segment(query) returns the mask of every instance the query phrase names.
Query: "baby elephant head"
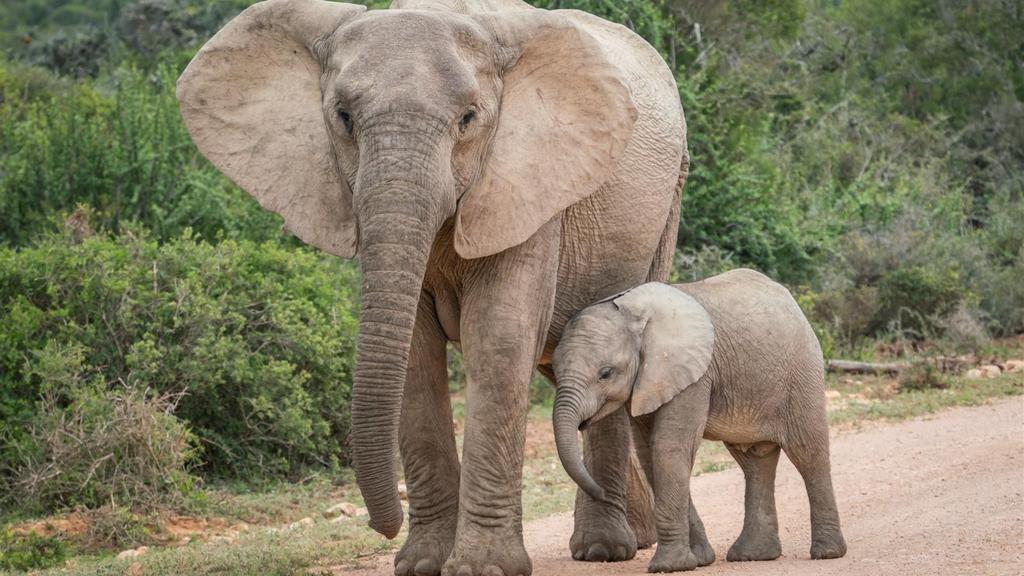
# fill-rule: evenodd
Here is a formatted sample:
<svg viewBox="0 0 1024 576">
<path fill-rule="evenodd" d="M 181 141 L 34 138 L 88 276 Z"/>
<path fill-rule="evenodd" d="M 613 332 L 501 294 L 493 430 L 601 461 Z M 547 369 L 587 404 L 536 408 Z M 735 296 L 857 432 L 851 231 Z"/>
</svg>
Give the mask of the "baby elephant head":
<svg viewBox="0 0 1024 576">
<path fill-rule="evenodd" d="M 714 331 L 710 317 L 702 305 L 686 293 L 661 283 L 649 283 L 585 308 L 567 324 L 553 358 L 557 387 L 554 411 L 554 429 L 558 453 L 563 466 L 576 483 L 595 499 L 604 501 L 604 492 L 585 468 L 576 432 L 610 414 L 628 402 L 631 415 L 638 416 L 652 412 L 703 376 L 710 364 L 714 345 Z"/>
</svg>

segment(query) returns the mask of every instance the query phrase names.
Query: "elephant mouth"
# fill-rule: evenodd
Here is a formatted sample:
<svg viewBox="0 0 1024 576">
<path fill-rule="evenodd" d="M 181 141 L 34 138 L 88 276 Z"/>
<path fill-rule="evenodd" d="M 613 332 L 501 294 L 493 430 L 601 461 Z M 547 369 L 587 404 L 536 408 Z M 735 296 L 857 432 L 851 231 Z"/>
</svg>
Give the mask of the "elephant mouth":
<svg viewBox="0 0 1024 576">
<path fill-rule="evenodd" d="M 585 420 L 581 421 L 578 427 L 578 430 L 582 432 L 586 430 L 589 426 L 591 422 L 589 418 L 588 420 Z"/>
</svg>

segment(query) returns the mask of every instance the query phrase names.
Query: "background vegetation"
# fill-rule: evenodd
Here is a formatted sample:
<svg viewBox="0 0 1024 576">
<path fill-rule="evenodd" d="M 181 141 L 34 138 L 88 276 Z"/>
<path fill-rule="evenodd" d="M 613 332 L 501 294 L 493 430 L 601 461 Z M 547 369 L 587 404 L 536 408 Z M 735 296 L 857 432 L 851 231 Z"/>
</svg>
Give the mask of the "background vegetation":
<svg viewBox="0 0 1024 576">
<path fill-rule="evenodd" d="M 173 92 L 174 80 L 199 45 L 250 1 L 160 0 L 0 0 L 0 385 L 0 508 L 18 515 L 114 504 L 132 509 L 165 503 L 184 507 L 202 497 L 201 482 L 296 479 L 344 467 L 348 393 L 359 283 L 357 267 L 319 254 L 281 233 L 279 222 L 199 156 L 180 120 Z M 1024 8 L 1014 0 L 630 0 L 537 0 L 539 7 L 584 9 L 631 27 L 657 47 L 675 71 L 689 126 L 691 173 L 685 189 L 675 278 L 688 281 L 741 265 L 757 268 L 789 284 L 812 319 L 828 356 L 868 356 L 877 342 L 937 340 L 950 349 L 984 346 L 989 337 L 1024 334 Z M 143 452 L 122 441 L 140 430 L 153 440 Z M 453 388 L 460 387 L 458 358 L 453 361 Z M 550 395 L 541 383 L 533 395 L 540 402 Z"/>
</svg>

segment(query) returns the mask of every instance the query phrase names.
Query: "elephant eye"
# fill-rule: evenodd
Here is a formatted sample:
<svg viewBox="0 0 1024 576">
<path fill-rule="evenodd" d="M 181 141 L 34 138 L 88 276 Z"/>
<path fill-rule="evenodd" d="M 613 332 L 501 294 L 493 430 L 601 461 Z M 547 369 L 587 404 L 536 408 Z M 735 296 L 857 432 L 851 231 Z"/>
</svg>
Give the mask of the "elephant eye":
<svg viewBox="0 0 1024 576">
<path fill-rule="evenodd" d="M 349 113 L 343 110 L 339 110 L 337 113 L 340 120 L 343 124 L 347 132 L 351 135 L 353 128 L 353 123 L 351 117 Z"/>
<path fill-rule="evenodd" d="M 599 372 L 599 380 L 605 380 L 610 379 L 614 372 L 614 367 L 607 366 L 602 368 Z"/>
<path fill-rule="evenodd" d="M 464 113 L 459 122 L 459 127 L 460 131 L 465 131 L 468 127 L 471 122 L 475 119 L 476 115 L 476 110 L 471 109 Z"/>
</svg>

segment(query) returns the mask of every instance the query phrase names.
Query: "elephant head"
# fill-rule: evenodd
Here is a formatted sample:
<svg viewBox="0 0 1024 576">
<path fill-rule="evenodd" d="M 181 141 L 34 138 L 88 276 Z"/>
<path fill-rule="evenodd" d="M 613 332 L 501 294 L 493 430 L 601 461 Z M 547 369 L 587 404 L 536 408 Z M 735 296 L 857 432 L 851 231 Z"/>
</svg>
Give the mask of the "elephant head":
<svg viewBox="0 0 1024 576">
<path fill-rule="evenodd" d="M 710 366 L 714 345 L 714 329 L 709 315 L 700 303 L 682 291 L 662 283 L 648 283 L 584 309 L 567 324 L 553 357 L 557 386 L 553 417 L 556 446 L 561 461 L 569 476 L 594 499 L 604 500 L 604 493 L 585 467 L 577 439 L 577 430 L 599 420 L 628 403 L 631 415 L 635 417 L 653 412 L 702 377 Z"/>
<path fill-rule="evenodd" d="M 568 206 L 592 194 L 609 176 L 630 138 L 637 114 L 628 88 L 596 39 L 564 15 L 531 9 L 468 13 L 433 10 L 366 11 L 363 6 L 314 0 L 271 0 L 253 5 L 232 20 L 201 49 L 179 79 L 177 93 L 185 123 L 201 152 L 266 208 L 282 215 L 286 227 L 303 241 L 342 257 L 359 256 L 364 279 L 352 399 L 351 457 L 374 529 L 393 538 L 403 523 L 394 470 L 399 419 L 411 339 L 428 258 L 442 225 L 453 218 L 453 247 L 463 259 L 484 258 L 520 244 Z"/>
</svg>

